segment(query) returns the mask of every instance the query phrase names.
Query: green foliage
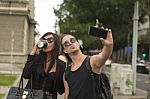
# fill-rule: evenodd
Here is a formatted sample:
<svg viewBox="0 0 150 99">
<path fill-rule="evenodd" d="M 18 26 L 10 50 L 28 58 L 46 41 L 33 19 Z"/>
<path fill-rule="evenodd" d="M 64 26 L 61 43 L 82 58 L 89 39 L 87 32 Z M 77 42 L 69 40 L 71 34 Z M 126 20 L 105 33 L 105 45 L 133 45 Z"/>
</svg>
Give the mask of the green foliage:
<svg viewBox="0 0 150 99">
<path fill-rule="evenodd" d="M 150 0 L 139 0 L 140 6 L 143 11 L 149 16 L 150 16 Z"/>
<path fill-rule="evenodd" d="M 8 86 L 13 84 L 17 77 L 14 75 L 12 75 L 0 74 L 0 86 Z"/>
<path fill-rule="evenodd" d="M 72 30 L 76 31 L 73 33 L 78 37 L 84 41 L 84 47 L 89 48 L 94 48 L 96 43 L 98 45 L 99 44 L 97 40 L 97 42 L 86 34 L 88 34 L 89 25 L 95 26 L 95 21 L 97 18 L 100 22 L 101 23 L 100 26 L 102 25 L 105 27 L 111 28 L 113 30 L 114 40 L 114 48 L 117 49 L 121 47 L 119 46 L 123 47 L 127 45 L 127 37 L 128 33 L 132 33 L 133 27 L 133 20 L 134 6 L 134 2 L 137 0 L 64 0 L 64 2 L 60 5 L 59 9 L 54 9 L 55 14 L 58 18 L 60 23 L 60 28 L 61 32 L 69 34 Z M 145 14 L 142 13 L 142 10 L 140 14 L 139 22 L 145 22 L 144 19 Z M 89 39 L 84 39 L 87 38 Z"/>
<path fill-rule="evenodd" d="M 3 99 L 4 95 L 5 94 L 0 94 L 0 99 Z"/>
<path fill-rule="evenodd" d="M 139 36 L 139 38 L 138 43 L 141 44 L 146 44 L 150 43 L 150 31 L 149 31 L 144 35 Z"/>
</svg>

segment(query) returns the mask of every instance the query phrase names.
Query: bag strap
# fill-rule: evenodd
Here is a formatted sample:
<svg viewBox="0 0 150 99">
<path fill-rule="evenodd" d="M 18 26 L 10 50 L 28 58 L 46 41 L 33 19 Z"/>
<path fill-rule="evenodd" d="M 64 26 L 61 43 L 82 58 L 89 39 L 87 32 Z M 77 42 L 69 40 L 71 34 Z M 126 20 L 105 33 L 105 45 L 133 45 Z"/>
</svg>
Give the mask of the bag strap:
<svg viewBox="0 0 150 99">
<path fill-rule="evenodd" d="M 70 71 L 69 70 L 70 66 L 69 65 L 71 64 L 71 60 L 68 59 L 66 63 L 65 73 L 66 77 L 67 77 L 67 76 Z"/>
<path fill-rule="evenodd" d="M 21 74 L 21 77 L 19 83 L 18 89 L 16 95 L 17 97 L 19 95 L 21 87 L 22 89 L 23 87 L 23 74 Z M 33 77 L 31 73 L 31 76 L 30 85 L 31 83 L 30 88 L 31 91 L 30 94 L 31 99 L 33 96 L 33 89 L 32 85 Z"/>
<path fill-rule="evenodd" d="M 32 84 L 33 80 L 33 75 L 31 73 L 31 75 L 30 87 L 31 93 L 30 94 L 30 98 L 33 98 L 33 86 L 32 88 L 33 82 Z"/>
<path fill-rule="evenodd" d="M 97 91 L 100 93 L 101 93 L 101 87 L 100 85 L 101 81 L 100 83 L 101 76 L 100 78 L 101 74 L 98 75 L 98 79 L 92 70 L 92 68 L 90 64 L 90 56 L 87 56 L 86 63 L 86 67 L 88 71 L 89 71 L 92 78 L 94 82 L 95 84 L 96 82 L 96 86 L 97 85 L 99 90 Z M 94 86 L 93 85 L 93 90 L 95 90 Z M 99 95 L 100 95 L 101 94 L 99 94 Z"/>
</svg>

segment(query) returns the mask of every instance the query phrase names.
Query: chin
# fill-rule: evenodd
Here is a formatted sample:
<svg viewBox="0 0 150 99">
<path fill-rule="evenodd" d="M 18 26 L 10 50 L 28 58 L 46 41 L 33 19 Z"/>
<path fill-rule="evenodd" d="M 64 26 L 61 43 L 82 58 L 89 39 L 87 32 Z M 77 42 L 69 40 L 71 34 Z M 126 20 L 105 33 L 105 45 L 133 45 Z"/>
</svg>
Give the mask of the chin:
<svg viewBox="0 0 150 99">
<path fill-rule="evenodd" d="M 73 50 L 69 53 L 78 53 L 80 51 L 78 50 Z"/>
</svg>

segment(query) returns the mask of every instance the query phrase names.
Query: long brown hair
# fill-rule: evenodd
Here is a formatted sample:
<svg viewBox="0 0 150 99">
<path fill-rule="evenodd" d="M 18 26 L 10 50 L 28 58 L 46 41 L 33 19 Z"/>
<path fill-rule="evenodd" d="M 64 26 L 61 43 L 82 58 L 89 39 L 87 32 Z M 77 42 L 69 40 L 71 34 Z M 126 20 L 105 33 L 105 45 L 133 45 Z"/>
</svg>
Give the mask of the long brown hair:
<svg viewBox="0 0 150 99">
<path fill-rule="evenodd" d="M 43 38 L 48 35 L 53 35 L 54 39 L 54 48 L 51 52 L 51 57 L 50 55 L 51 60 L 50 64 L 48 68 L 47 72 L 49 72 L 55 63 L 58 58 L 60 51 L 60 39 L 58 35 L 51 32 L 48 32 L 44 34 L 41 38 Z"/>
</svg>

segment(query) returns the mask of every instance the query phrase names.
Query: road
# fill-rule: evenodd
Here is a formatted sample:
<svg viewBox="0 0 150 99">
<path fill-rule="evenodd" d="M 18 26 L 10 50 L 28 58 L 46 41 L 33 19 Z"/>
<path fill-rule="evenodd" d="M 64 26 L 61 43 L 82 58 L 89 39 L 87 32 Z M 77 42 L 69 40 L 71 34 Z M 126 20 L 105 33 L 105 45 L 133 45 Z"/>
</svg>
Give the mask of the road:
<svg viewBox="0 0 150 99">
<path fill-rule="evenodd" d="M 137 77 L 136 81 L 137 85 L 136 83 L 137 88 L 143 89 L 143 90 L 147 91 L 147 90 L 149 87 L 148 88 L 149 84 L 149 75 L 147 74 L 143 74 L 137 73 Z"/>
<path fill-rule="evenodd" d="M 149 87 L 149 76 L 150 75 L 146 74 L 137 73 L 136 78 L 137 76 L 136 80 L 136 84 L 137 88 L 147 91 L 147 90 Z M 105 71 L 106 69 L 106 74 L 107 72 L 109 76 L 110 74 L 110 67 L 106 67 Z"/>
</svg>

